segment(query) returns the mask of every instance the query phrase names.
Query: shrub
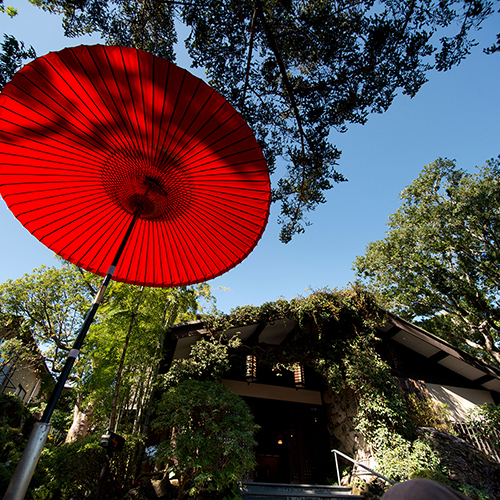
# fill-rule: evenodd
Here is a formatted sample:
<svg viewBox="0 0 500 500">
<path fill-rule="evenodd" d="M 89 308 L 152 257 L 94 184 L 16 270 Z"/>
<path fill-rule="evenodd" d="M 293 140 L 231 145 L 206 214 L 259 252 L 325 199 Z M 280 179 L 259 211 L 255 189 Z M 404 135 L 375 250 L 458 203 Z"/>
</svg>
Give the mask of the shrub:
<svg viewBox="0 0 500 500">
<path fill-rule="evenodd" d="M 33 425 L 34 419 L 22 403 L 19 398 L 8 394 L 0 394 L 0 494 L 3 496 L 8 487 L 16 465 L 23 451 Z"/>
<path fill-rule="evenodd" d="M 489 404 L 482 404 L 484 405 L 477 406 L 470 410 L 469 415 L 469 425 L 475 434 L 484 439 L 489 441 L 493 445 L 500 448 L 500 406 L 496 406 Z"/>
<path fill-rule="evenodd" d="M 439 454 L 431 448 L 429 444 L 422 440 L 418 439 L 412 441 L 405 439 L 398 434 L 381 429 L 373 442 L 374 448 L 374 456 L 377 463 L 377 471 L 388 478 L 394 481 L 406 481 L 412 476 L 416 476 L 419 472 L 425 469 L 433 472 L 439 472 L 440 458 Z"/>
<path fill-rule="evenodd" d="M 242 476 L 256 466 L 252 447 L 256 444 L 253 435 L 256 429 L 251 413 L 243 400 L 219 382 L 187 380 L 164 393 L 157 410 L 157 417 L 152 427 L 160 431 L 171 430 L 171 437 L 159 445 L 157 459 L 166 463 L 168 468 L 174 473 L 179 482 L 179 500 L 187 490 L 193 496 L 204 491 L 220 493 L 227 488 L 231 489 Z"/>
<path fill-rule="evenodd" d="M 443 433 L 455 434 L 449 411 L 446 405 L 431 398 L 420 399 L 416 394 L 410 394 L 407 399 L 408 410 L 414 427 L 432 427 Z"/>
<path fill-rule="evenodd" d="M 44 476 L 43 484 L 33 490 L 33 499 L 38 500 L 59 499 L 63 500 L 71 498 L 76 500 L 83 499 L 94 493 L 96 489 L 105 453 L 104 449 L 98 445 L 99 440 L 98 436 L 90 436 L 78 442 L 63 444 L 59 446 L 46 446 L 42 453 L 38 467 L 38 472 Z"/>
</svg>

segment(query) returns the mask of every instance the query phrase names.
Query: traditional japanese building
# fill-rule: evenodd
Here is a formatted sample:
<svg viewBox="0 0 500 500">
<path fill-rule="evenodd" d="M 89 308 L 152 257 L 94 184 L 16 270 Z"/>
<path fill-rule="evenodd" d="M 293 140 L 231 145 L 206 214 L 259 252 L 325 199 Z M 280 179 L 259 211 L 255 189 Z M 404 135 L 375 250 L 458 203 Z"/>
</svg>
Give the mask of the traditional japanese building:
<svg viewBox="0 0 500 500">
<path fill-rule="evenodd" d="M 218 332 L 219 335 L 239 337 L 250 354 L 236 356 L 223 382 L 247 402 L 260 428 L 256 437 L 258 444 L 255 450 L 258 465 L 251 478 L 257 482 L 300 484 L 326 484 L 332 469 L 332 448 L 337 448 L 351 457 L 369 462 L 362 438 L 354 429 L 353 422 L 356 415 L 356 402 L 344 394 L 338 394 L 326 385 L 324 379 L 309 367 L 295 364 L 287 369 L 273 371 L 268 364 L 260 364 L 255 352 L 263 352 L 281 348 L 293 339 L 299 324 L 293 320 L 282 319 L 271 322 L 259 322 Z M 402 391 L 433 399 L 447 405 L 450 417 L 459 430 L 467 415 L 469 409 L 484 403 L 498 404 L 500 400 L 500 371 L 484 363 L 433 335 L 391 314 L 385 314 L 385 318 L 378 328 L 378 353 L 390 366 Z M 170 330 L 170 359 L 188 358 L 192 345 L 209 334 L 201 321 L 174 326 Z M 483 443 L 485 452 L 500 462 L 498 451 Z M 467 438 L 468 427 L 462 425 L 463 437 Z"/>
</svg>

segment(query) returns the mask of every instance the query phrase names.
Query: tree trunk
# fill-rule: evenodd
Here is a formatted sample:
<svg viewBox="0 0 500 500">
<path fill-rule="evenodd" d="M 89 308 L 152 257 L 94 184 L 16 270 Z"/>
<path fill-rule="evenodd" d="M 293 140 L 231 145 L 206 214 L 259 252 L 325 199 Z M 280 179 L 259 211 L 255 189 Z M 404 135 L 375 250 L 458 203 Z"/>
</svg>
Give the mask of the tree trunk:
<svg viewBox="0 0 500 500">
<path fill-rule="evenodd" d="M 70 443 L 85 438 L 88 432 L 89 422 L 89 415 L 81 410 L 78 404 L 74 408 L 73 417 L 73 421 L 71 426 L 67 434 L 65 441 L 66 443 Z"/>
<path fill-rule="evenodd" d="M 111 412 L 109 424 L 109 429 L 111 430 L 115 428 L 117 408 L 118 397 L 125 359 L 128 346 L 130 338 L 132 333 L 133 327 L 138 310 L 142 297 L 144 289 L 144 286 L 141 286 L 140 293 L 134 311 L 132 315 L 128 331 L 126 337 L 124 345 L 122 350 L 122 354 L 117 374 Z"/>
<path fill-rule="evenodd" d="M 496 362 L 500 365 L 500 352 L 497 347 L 491 335 L 489 326 L 488 321 L 485 321 L 479 325 L 479 331 L 484 338 L 486 351 L 491 355 Z"/>
</svg>

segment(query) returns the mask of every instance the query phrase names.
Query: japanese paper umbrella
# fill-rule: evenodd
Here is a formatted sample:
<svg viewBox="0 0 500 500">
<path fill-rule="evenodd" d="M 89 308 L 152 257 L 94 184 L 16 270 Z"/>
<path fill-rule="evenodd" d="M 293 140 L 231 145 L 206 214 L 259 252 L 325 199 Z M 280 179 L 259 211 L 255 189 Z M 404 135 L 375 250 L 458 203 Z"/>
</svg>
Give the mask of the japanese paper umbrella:
<svg viewBox="0 0 500 500">
<path fill-rule="evenodd" d="M 2 196 L 12 212 L 31 233 L 60 256 L 89 271 L 104 276 L 126 233 L 135 218 L 113 279 L 129 283 L 150 286 L 171 286 L 192 284 L 214 278 L 235 266 L 250 253 L 262 235 L 269 213 L 270 189 L 267 165 L 252 132 L 241 117 L 225 99 L 199 79 L 169 62 L 136 49 L 95 45 L 68 48 L 37 59 L 18 72 L 0 93 L 0 188 Z"/>
<path fill-rule="evenodd" d="M 150 286 L 171 286 L 192 284 L 214 278 L 235 266 L 250 253 L 260 238 L 268 220 L 270 197 L 269 173 L 262 152 L 249 128 L 239 114 L 218 94 L 196 77 L 164 60 L 131 48 L 96 46 L 65 49 L 37 59 L 18 72 L 0 93 L 0 192 L 12 212 L 31 233 L 52 250 L 80 267 L 105 277 L 65 363 L 40 422 L 36 423 L 4 498 L 8 500 L 21 500 L 24 496 L 50 429 L 49 420 L 111 278 L 128 283 Z"/>
</svg>

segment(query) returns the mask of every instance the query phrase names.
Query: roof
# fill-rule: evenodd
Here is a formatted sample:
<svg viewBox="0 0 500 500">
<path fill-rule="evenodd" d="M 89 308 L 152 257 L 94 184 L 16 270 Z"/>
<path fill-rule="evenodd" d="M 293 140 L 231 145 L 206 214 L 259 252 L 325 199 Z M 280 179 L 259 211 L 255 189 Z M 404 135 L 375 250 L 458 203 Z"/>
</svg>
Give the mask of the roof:
<svg viewBox="0 0 500 500">
<path fill-rule="evenodd" d="M 478 359 L 417 326 L 394 315 L 386 312 L 387 321 L 379 327 L 379 332 L 384 339 L 390 339 L 425 357 L 429 362 L 439 364 L 454 373 L 471 381 L 474 385 L 500 394 L 500 370 Z M 294 320 L 282 319 L 273 322 L 252 324 L 233 328 L 221 333 L 227 336 L 239 336 L 244 343 L 258 343 L 270 345 L 280 345 L 298 324 Z M 188 356 L 192 345 L 199 339 L 208 334 L 201 321 L 192 322 L 176 325 L 170 328 L 172 338 L 178 340 L 173 358 L 183 358 Z"/>
<path fill-rule="evenodd" d="M 388 312 L 388 322 L 380 329 L 385 338 L 389 338 L 420 354 L 430 361 L 438 364 L 490 391 L 500 392 L 500 370 L 478 359 L 417 326 L 410 323 Z"/>
</svg>

